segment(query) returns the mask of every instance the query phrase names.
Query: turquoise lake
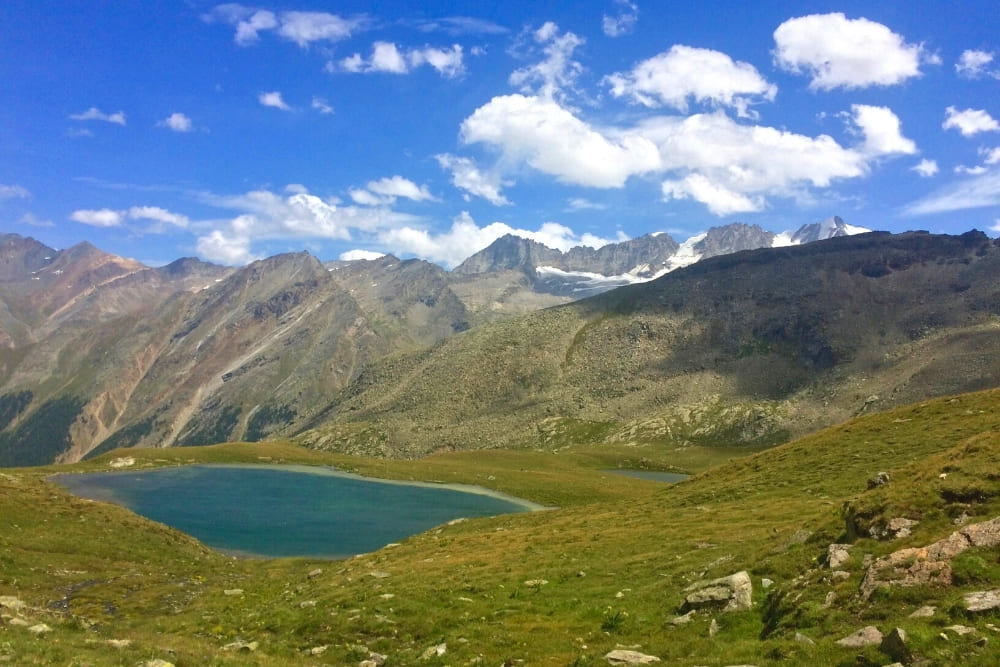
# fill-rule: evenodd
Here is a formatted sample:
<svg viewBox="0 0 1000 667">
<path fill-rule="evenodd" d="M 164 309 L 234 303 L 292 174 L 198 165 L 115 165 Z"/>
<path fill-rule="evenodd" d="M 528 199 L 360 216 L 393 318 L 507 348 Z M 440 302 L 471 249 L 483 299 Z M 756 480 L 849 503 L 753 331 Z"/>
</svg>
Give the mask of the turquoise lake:
<svg viewBox="0 0 1000 667">
<path fill-rule="evenodd" d="M 331 469 L 305 466 L 247 465 L 195 465 L 142 471 L 56 475 L 52 480 L 78 496 L 124 505 L 136 513 L 192 535 L 210 547 L 236 555 L 266 557 L 299 556 L 342 558 L 372 551 L 457 518 L 473 518 L 539 509 L 538 505 L 512 498 L 499 497 L 480 488 L 406 483 L 364 478 Z"/>
</svg>

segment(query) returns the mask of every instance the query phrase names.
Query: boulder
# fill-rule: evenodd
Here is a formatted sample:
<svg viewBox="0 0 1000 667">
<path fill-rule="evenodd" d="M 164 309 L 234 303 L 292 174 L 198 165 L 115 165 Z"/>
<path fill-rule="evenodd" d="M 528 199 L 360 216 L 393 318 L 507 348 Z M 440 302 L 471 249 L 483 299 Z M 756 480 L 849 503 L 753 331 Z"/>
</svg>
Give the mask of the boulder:
<svg viewBox="0 0 1000 667">
<path fill-rule="evenodd" d="M 869 490 L 883 486 L 889 483 L 889 473 L 881 471 L 867 481 L 867 487 Z"/>
<path fill-rule="evenodd" d="M 831 544 L 828 546 L 827 559 L 827 564 L 830 569 L 837 569 L 850 558 L 849 550 L 853 546 L 849 544 Z"/>
<path fill-rule="evenodd" d="M 696 583 L 686 589 L 687 594 L 681 607 L 681 611 L 706 608 L 719 610 L 726 612 L 746 610 L 752 608 L 752 584 L 749 574 L 744 570 L 731 575 L 710 581 Z"/>
<path fill-rule="evenodd" d="M 885 525 L 877 524 L 870 527 L 868 533 L 873 538 L 882 541 L 886 541 L 906 537 L 910 535 L 914 527 L 920 523 L 918 521 L 902 517 L 897 517 L 889 520 Z"/>
<path fill-rule="evenodd" d="M 964 595 L 964 603 L 967 611 L 974 612 L 984 612 L 994 610 L 1000 608 L 1000 588 L 988 591 L 981 591 L 968 593 Z"/>
<path fill-rule="evenodd" d="M 883 640 L 883 635 L 875 626 L 867 626 L 835 642 L 838 646 L 857 648 L 874 645 L 880 645 Z"/>
<path fill-rule="evenodd" d="M 612 665 L 639 665 L 656 663 L 661 661 L 660 657 L 644 654 L 633 650 L 619 649 L 611 651 L 604 656 L 607 661 Z"/>
</svg>

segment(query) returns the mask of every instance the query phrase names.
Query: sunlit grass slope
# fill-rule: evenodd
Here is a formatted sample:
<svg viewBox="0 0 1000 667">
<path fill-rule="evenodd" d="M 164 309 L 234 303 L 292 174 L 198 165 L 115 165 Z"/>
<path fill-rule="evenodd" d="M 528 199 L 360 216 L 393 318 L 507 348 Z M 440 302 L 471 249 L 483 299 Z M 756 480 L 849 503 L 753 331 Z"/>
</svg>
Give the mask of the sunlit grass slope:
<svg viewBox="0 0 1000 667">
<path fill-rule="evenodd" d="M 995 664 L 1000 661 L 1000 639 L 988 626 L 996 617 L 969 617 L 959 603 L 963 592 L 1000 587 L 997 549 L 972 551 L 956 564 L 956 586 L 889 590 L 863 602 L 857 594 L 864 553 L 880 556 L 906 546 L 928 545 L 956 530 L 953 520 L 964 512 L 973 523 L 1000 515 L 1000 390 L 940 399 L 860 418 L 774 449 L 742 456 L 733 451 L 636 449 L 442 454 L 412 462 L 359 459 L 313 452 L 284 444 L 234 445 L 194 449 L 130 450 L 71 467 L 6 470 L 0 476 L 0 596 L 16 596 L 28 608 L 4 614 L 53 629 L 38 636 L 8 619 L 0 628 L 0 659 L 16 664 L 137 664 L 157 657 L 178 664 L 356 664 L 378 652 L 392 665 L 604 664 L 607 651 L 624 646 L 661 658 L 668 664 L 827 664 L 890 663 L 875 647 L 846 650 L 833 642 L 865 625 L 908 630 L 910 651 L 934 664 Z M 178 532 L 147 522 L 118 507 L 73 498 L 44 479 L 52 471 L 106 469 L 111 458 L 134 455 L 137 467 L 197 462 L 258 461 L 334 465 L 375 476 L 480 484 L 559 509 L 454 523 L 347 561 L 236 560 L 214 553 Z M 752 573 L 755 608 L 745 612 L 697 616 L 688 625 L 671 625 L 689 583 L 742 570 Z M 844 504 L 865 521 L 902 516 L 920 520 L 911 536 L 891 542 L 858 540 L 839 580 L 822 564 L 829 544 L 845 540 Z M 640 464 L 703 472 L 673 487 L 621 477 L 601 469 Z M 867 480 L 882 470 L 889 473 L 890 484 L 868 491 Z M 908 614 L 926 603 L 938 607 L 932 618 L 912 619 Z M 977 628 L 967 636 L 944 630 L 955 623 Z M 761 588 L 762 577 L 775 582 L 768 592 Z"/>
</svg>

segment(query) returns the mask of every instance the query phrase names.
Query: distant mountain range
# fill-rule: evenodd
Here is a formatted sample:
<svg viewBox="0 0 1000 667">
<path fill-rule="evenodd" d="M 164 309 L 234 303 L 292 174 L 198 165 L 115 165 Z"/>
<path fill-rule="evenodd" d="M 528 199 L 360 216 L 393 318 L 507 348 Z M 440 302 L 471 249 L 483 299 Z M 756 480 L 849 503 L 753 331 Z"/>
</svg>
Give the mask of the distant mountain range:
<svg viewBox="0 0 1000 667">
<path fill-rule="evenodd" d="M 323 263 L 307 253 L 281 255 L 233 269 L 186 258 L 156 269 L 103 252 L 85 243 L 60 252 L 17 234 L 0 235 L 0 466 L 70 461 L 117 447 L 182 445 L 291 436 L 312 429 L 312 444 L 391 455 L 415 454 L 447 441 L 450 446 L 513 446 L 516 434 L 539 433 L 549 418 L 595 419 L 598 403 L 631 423 L 644 415 L 615 398 L 630 395 L 623 369 L 636 363 L 636 346 L 665 305 L 683 315 L 657 342 L 683 340 L 700 378 L 746 346 L 748 359 L 766 358 L 769 383 L 747 377 L 739 381 L 743 393 L 698 379 L 683 393 L 688 404 L 786 395 L 773 384 L 780 378 L 798 388 L 812 372 L 835 373 L 849 356 L 927 354 L 928 336 L 975 329 L 992 317 L 995 247 L 983 234 L 956 236 L 864 234 L 855 244 L 814 243 L 798 248 L 781 246 L 860 231 L 835 218 L 782 236 L 737 223 L 678 244 L 667 235 L 652 235 L 595 250 L 577 248 L 564 254 L 524 239 L 504 237 L 450 272 L 428 262 L 387 256 L 371 261 Z M 989 360 L 977 366 L 952 365 L 926 392 L 982 385 L 995 364 Z M 830 276 L 794 261 L 796 286 L 771 275 L 786 257 L 822 257 Z M 871 321 L 843 309 L 872 309 L 886 299 L 883 286 L 893 286 L 892 298 L 916 304 L 908 311 L 894 309 Z M 855 336 L 863 343 L 826 340 L 837 327 L 862 323 L 886 333 Z M 457 437 L 478 423 L 465 417 L 488 407 L 498 419 L 463 441 Z M 666 389 L 678 362 L 661 360 L 646 369 Z M 647 312 L 620 305 L 652 293 L 674 294 L 683 285 L 684 295 L 654 298 Z M 612 323 L 615 341 L 590 350 L 592 336 Z M 582 305 L 531 314 L 598 291 L 607 293 Z M 495 362 L 517 375 L 516 387 L 484 370 Z M 666 271 L 667 275 L 622 292 L 608 290 L 618 280 L 646 280 Z M 431 382 L 415 371 L 437 368 L 447 349 L 450 361 Z M 781 315 L 775 321 L 757 321 L 761 304 Z M 769 438 L 788 426 L 780 419 L 767 419 Z M 732 283 L 732 266 L 748 272 L 743 283 Z M 818 310 L 804 313 L 797 297 Z M 715 259 L 673 270 L 714 254 Z M 854 276 L 832 284 L 830 275 Z M 400 431 L 401 415 L 412 420 Z M 551 317 L 565 324 L 552 329 Z"/>
</svg>

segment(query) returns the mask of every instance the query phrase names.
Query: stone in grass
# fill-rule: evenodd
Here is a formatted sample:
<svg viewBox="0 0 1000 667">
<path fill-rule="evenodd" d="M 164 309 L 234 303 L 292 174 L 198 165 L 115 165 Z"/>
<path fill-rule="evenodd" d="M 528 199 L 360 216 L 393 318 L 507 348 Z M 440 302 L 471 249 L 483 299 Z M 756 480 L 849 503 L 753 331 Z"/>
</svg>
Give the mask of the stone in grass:
<svg viewBox="0 0 1000 667">
<path fill-rule="evenodd" d="M 796 632 L 794 636 L 794 641 L 810 646 L 815 645 L 815 641 L 806 635 L 800 632 Z"/>
<path fill-rule="evenodd" d="M 910 651 L 906 644 L 907 640 L 906 632 L 902 628 L 896 627 L 887 635 L 883 639 L 880 644 L 879 649 L 883 654 L 887 655 L 892 659 L 898 662 L 908 662 L 911 656 Z"/>
<path fill-rule="evenodd" d="M 936 606 L 925 605 L 916 610 L 909 615 L 909 617 L 914 619 L 919 618 L 930 618 L 934 616 L 936 612 Z"/>
<path fill-rule="evenodd" d="M 52 628 L 46 624 L 42 623 L 39 623 L 28 628 L 28 632 L 37 635 L 48 634 L 46 633 L 52 632 Z"/>
<path fill-rule="evenodd" d="M 752 607 L 752 584 L 749 575 L 746 571 L 741 571 L 734 574 L 713 580 L 694 584 L 685 589 L 687 593 L 682 604 L 681 611 L 706 608 L 718 609 L 724 612 L 748 610 Z"/>
<path fill-rule="evenodd" d="M 619 649 L 611 651 L 604 656 L 607 661 L 612 665 L 639 665 L 656 663 L 661 661 L 660 657 L 644 654 L 635 650 Z"/>
<path fill-rule="evenodd" d="M 0 596 L 0 608 L 8 609 L 12 611 L 17 612 L 26 607 L 26 604 L 17 597 L 4 595 L 5 596 Z"/>
<path fill-rule="evenodd" d="M 238 640 L 222 646 L 222 651 L 247 652 L 255 652 L 260 645 L 257 641 L 246 642 L 241 640 Z"/>
<path fill-rule="evenodd" d="M 835 642 L 837 645 L 852 648 L 857 648 L 874 645 L 879 645 L 883 640 L 883 635 L 875 626 L 867 626 Z"/>
<path fill-rule="evenodd" d="M 174 663 L 158 658 L 145 661 L 139 664 L 139 667 L 175 667 Z"/>
<path fill-rule="evenodd" d="M 421 654 L 421 660 L 428 660 L 434 657 L 444 656 L 447 651 L 447 643 L 442 643 L 428 648 Z"/>
<path fill-rule="evenodd" d="M 988 591 L 980 591 L 969 593 L 964 595 L 964 601 L 966 609 L 971 612 L 984 612 L 994 610 L 1000 607 L 1000 588 Z"/>
</svg>

